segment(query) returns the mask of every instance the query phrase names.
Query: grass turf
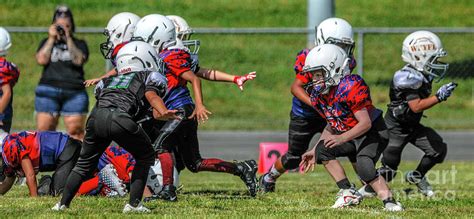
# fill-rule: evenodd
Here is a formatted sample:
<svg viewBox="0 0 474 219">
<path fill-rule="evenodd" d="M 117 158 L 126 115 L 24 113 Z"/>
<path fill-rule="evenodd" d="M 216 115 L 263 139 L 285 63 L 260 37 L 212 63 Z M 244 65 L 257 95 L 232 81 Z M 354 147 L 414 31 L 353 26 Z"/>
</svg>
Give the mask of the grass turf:
<svg viewBox="0 0 474 219">
<path fill-rule="evenodd" d="M 225 174 L 215 173 L 205 173 L 193 174 L 187 171 L 183 172 L 180 180 L 184 187 L 178 195 L 179 202 L 173 203 L 158 201 L 146 204 L 153 209 L 152 213 L 141 217 L 218 217 L 222 218 L 233 217 L 256 217 L 261 218 L 276 217 L 281 218 L 296 217 L 300 218 L 309 217 L 358 217 L 362 218 L 399 217 L 421 217 L 426 218 L 465 217 L 474 214 L 473 184 L 474 176 L 472 170 L 472 162 L 447 162 L 437 166 L 429 173 L 429 177 L 436 191 L 436 198 L 428 199 L 418 194 L 415 187 L 402 182 L 402 173 L 398 175 L 390 186 L 406 210 L 399 213 L 388 213 L 383 211 L 381 201 L 374 198 L 366 199 L 358 206 L 352 208 L 335 210 L 330 208 L 338 189 L 321 166 L 318 166 L 314 172 L 304 175 L 296 173 L 286 174 L 279 179 L 276 193 L 260 195 L 255 198 L 251 198 L 246 195 L 244 184 L 237 177 Z M 120 213 L 126 202 L 126 198 L 113 199 L 101 197 L 80 197 L 75 199 L 70 209 L 60 214 L 49 210 L 59 198 L 28 198 L 26 187 L 15 186 L 12 190 L 0 199 L 0 216 L 5 217 L 37 217 L 41 218 L 78 216 L 83 217 L 125 217 Z M 416 162 L 404 162 L 400 169 L 404 171 L 416 168 Z M 348 163 L 344 163 L 350 179 L 360 186 Z M 415 190 L 407 196 L 404 190 L 409 189 Z"/>
</svg>

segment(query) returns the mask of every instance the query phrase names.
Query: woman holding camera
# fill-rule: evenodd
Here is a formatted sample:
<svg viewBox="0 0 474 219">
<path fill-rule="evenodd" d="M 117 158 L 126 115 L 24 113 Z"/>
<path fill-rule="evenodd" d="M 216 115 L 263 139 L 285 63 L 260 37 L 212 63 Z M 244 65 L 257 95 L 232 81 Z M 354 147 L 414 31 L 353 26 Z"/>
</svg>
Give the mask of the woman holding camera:
<svg viewBox="0 0 474 219">
<path fill-rule="evenodd" d="M 42 40 L 36 54 L 36 59 L 38 63 L 44 67 L 42 75 L 38 86 L 35 92 L 35 108 L 37 127 L 38 131 L 55 130 L 58 123 L 59 116 L 63 114 L 66 130 L 70 136 L 77 139 L 82 140 L 84 133 L 84 124 L 88 109 L 89 102 L 87 94 L 83 85 L 84 79 L 84 73 L 83 66 L 87 59 L 89 54 L 87 45 L 85 41 L 75 38 L 73 35 L 75 28 L 72 12 L 65 6 L 58 6 L 53 16 L 52 24 L 49 28 L 48 33 L 48 37 Z"/>
</svg>

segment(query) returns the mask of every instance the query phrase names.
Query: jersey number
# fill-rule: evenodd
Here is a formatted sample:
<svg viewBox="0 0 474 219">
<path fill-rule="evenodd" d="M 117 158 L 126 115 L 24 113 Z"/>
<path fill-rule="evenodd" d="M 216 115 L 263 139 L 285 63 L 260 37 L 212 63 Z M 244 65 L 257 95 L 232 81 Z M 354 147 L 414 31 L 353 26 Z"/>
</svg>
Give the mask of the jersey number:
<svg viewBox="0 0 474 219">
<path fill-rule="evenodd" d="M 135 73 L 129 73 L 131 74 L 122 75 L 114 77 L 112 81 L 107 87 L 108 88 L 120 89 L 124 89 L 128 88 L 131 82 L 135 75 Z"/>
</svg>

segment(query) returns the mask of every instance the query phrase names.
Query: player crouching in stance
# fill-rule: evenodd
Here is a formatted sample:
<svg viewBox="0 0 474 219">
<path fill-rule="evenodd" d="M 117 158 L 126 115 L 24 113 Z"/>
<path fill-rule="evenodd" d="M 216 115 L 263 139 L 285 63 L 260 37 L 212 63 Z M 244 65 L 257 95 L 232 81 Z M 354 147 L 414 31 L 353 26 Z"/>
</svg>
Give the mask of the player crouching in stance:
<svg viewBox="0 0 474 219">
<path fill-rule="evenodd" d="M 28 187 L 30 196 L 35 197 L 39 195 L 51 195 L 55 196 L 61 193 L 64 189 L 66 180 L 74 165 L 78 159 L 81 147 L 81 142 L 72 138 L 65 134 L 58 132 L 47 131 L 41 132 L 32 132 L 25 131 L 11 134 L 1 133 L 0 142 L 3 142 L 1 146 L 0 182 L 0 194 L 5 194 L 11 187 L 15 179 L 15 174 L 19 176 L 26 177 L 26 183 Z M 50 177 L 47 184 L 40 180 L 40 187 L 37 183 L 36 176 L 37 172 L 48 172 L 53 170 L 52 180 Z"/>
<path fill-rule="evenodd" d="M 443 57 L 447 55 L 438 36 L 428 31 L 417 31 L 407 36 L 403 42 L 402 53 L 402 60 L 408 64 L 395 73 L 390 88 L 390 104 L 388 104 L 388 110 L 385 116 L 385 120 L 389 133 L 389 143 L 383 154 L 382 161 L 383 167 L 379 170 L 388 182 L 394 178 L 401 160 L 401 153 L 407 143 L 411 143 L 420 149 L 425 153 L 416 169 L 407 173 L 405 177 L 406 181 L 417 186 L 420 192 L 426 196 L 430 197 L 434 195 L 433 189 L 424 175 L 434 166 L 443 161 L 447 153 L 447 146 L 440 135 L 431 128 L 424 126 L 420 123 L 424 111 L 443 101 L 448 99 L 457 85 L 452 82 L 441 86 L 435 95 L 430 95 L 432 91 L 432 83 L 435 78 L 441 79 L 445 74 L 449 64 L 439 62 L 439 58 Z M 372 189 L 367 187 L 360 190 L 363 195 L 372 193 Z"/>
<path fill-rule="evenodd" d="M 293 97 L 288 136 L 288 152 L 282 156 L 278 158 L 269 171 L 261 176 L 259 180 L 259 189 L 263 192 L 275 192 L 276 180 L 288 170 L 297 168 L 301 160 L 301 155 L 305 153 L 308 149 L 310 142 L 314 135 L 322 133 L 327 124 L 325 119 L 318 114 L 311 105 L 310 95 L 307 90 L 310 86 L 313 77 L 310 72 L 303 72 L 305 61 L 310 49 L 304 49 L 298 53 L 294 67 L 296 74 L 291 90 Z M 354 43 L 352 27 L 346 20 L 339 18 L 329 18 L 320 23 L 316 29 L 316 38 L 315 45 L 334 44 L 345 50 L 351 60 L 349 67 L 351 71 L 355 68 L 356 62 L 353 56 Z"/>
<path fill-rule="evenodd" d="M 313 106 L 321 115 L 325 117 L 328 124 L 321 135 L 319 141 L 315 147 L 303 155 L 301 164 L 305 169 L 312 168 L 315 163 L 323 164 L 326 169 L 335 181 L 340 190 L 333 208 L 340 208 L 357 204 L 362 200 L 362 196 L 355 190 L 346 176 L 343 168 L 336 158 L 343 156 L 355 156 L 357 172 L 361 180 L 372 186 L 388 211 L 402 211 L 401 205 L 393 199 L 391 192 L 383 177 L 377 175 L 375 164 L 387 144 L 386 129 L 382 116 L 382 112 L 372 105 L 369 88 L 359 75 L 350 75 L 349 62 L 350 60 L 345 52 L 338 46 L 327 44 L 313 48 L 306 58 L 304 71 L 313 73 L 313 89 L 311 93 L 311 102 Z"/>
<path fill-rule="evenodd" d="M 151 105 L 154 111 L 153 115 L 157 119 L 175 118 L 175 111 L 167 110 L 161 98 L 166 95 L 167 87 L 167 81 L 164 75 L 159 72 L 158 54 L 149 44 L 142 42 L 131 42 L 124 46 L 117 55 L 117 69 L 119 75 L 102 80 L 97 86 L 95 92 L 97 101 L 95 106 L 88 118 L 86 126 L 86 133 L 78 162 L 69 175 L 62 198 L 52 209 L 60 211 L 68 207 L 83 181 L 91 177 L 99 161 L 100 157 L 110 143 L 114 141 L 131 153 L 136 162 L 131 178 L 130 195 L 129 203 L 125 205 L 123 212 L 147 212 L 151 211 L 142 205 L 141 201 L 150 166 L 154 164 L 154 152 L 150 140 L 143 129 L 136 123 L 138 116 Z"/>
</svg>

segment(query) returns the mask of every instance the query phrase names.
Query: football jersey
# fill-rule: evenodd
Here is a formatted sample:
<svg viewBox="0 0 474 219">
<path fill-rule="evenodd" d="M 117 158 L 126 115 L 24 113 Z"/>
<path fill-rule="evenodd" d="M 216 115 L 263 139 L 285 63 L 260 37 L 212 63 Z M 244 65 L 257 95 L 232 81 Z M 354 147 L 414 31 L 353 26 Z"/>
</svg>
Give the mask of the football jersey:
<svg viewBox="0 0 474 219">
<path fill-rule="evenodd" d="M 294 66 L 294 70 L 296 74 L 296 78 L 301 81 L 305 86 L 312 81 L 312 74 L 309 72 L 303 72 L 304 67 L 306 58 L 310 50 L 311 49 L 303 49 L 297 54 L 296 59 Z M 306 118 L 319 117 L 318 113 L 310 106 L 309 106 L 294 96 L 292 102 L 292 112 L 297 116 Z M 356 62 L 355 58 L 351 57 L 351 61 L 349 66 L 352 71 L 356 66 Z M 312 88 L 305 88 L 306 90 L 310 90 Z"/>
<path fill-rule="evenodd" d="M 165 69 L 166 77 L 168 81 L 168 92 L 164 99 L 165 104 L 168 109 L 176 109 L 189 104 L 194 104 L 192 99 L 190 95 L 190 92 L 186 85 L 187 85 L 187 81 L 179 76 L 185 72 L 191 71 L 192 65 L 192 60 L 190 55 L 187 51 L 183 49 L 166 49 L 160 52 L 159 56 L 165 64 Z"/>
<path fill-rule="evenodd" d="M 332 129 L 340 133 L 348 131 L 355 126 L 358 122 L 354 114 L 361 109 L 366 108 L 372 121 L 373 121 L 381 115 L 381 111 L 375 108 L 372 104 L 369 88 L 364 81 L 359 75 L 347 75 L 342 78 L 337 86 L 333 86 L 329 91 L 328 94 L 322 94 L 314 92 L 311 95 L 312 106 L 324 117 Z"/>
<path fill-rule="evenodd" d="M 12 63 L 7 61 L 4 57 L 0 57 L 0 86 L 3 86 L 9 83 L 12 88 L 13 92 L 13 88 L 17 82 L 19 77 L 20 73 L 16 65 Z M 9 102 L 7 106 L 3 112 L 4 116 L 4 120 L 11 120 L 11 119 L 13 115 L 12 103 L 13 99 L 13 94 L 12 97 Z M 3 92 L 0 88 L 0 96 L 3 96 Z"/>
<path fill-rule="evenodd" d="M 416 99 L 423 99 L 429 97 L 432 91 L 432 80 L 428 79 L 424 74 L 407 65 L 395 73 L 391 83 L 389 92 L 390 100 L 386 117 L 387 125 L 392 126 L 399 124 L 406 124 L 409 126 L 419 123 L 424 112 L 414 113 L 408 106 L 408 101 Z"/>
<path fill-rule="evenodd" d="M 10 175 L 15 171 L 20 175 L 24 175 L 21 166 L 21 162 L 24 157 L 28 156 L 32 163 L 35 172 L 44 171 L 50 171 L 54 170 L 56 166 L 56 162 L 63 151 L 69 136 L 59 132 L 46 131 L 42 132 L 36 132 L 22 131 L 24 132 L 12 133 L 6 137 L 2 145 L 2 154 L 4 162 L 9 170 Z"/>
<path fill-rule="evenodd" d="M 150 106 L 145 97 L 145 91 L 154 91 L 161 97 L 165 96 L 167 88 L 167 80 L 163 74 L 156 72 L 143 71 L 145 72 L 133 72 L 103 79 L 97 84 L 95 92 L 96 100 L 97 98 L 96 106 L 100 108 L 116 108 L 123 112 L 127 113 L 136 119 L 137 116 L 148 110 Z"/>
<path fill-rule="evenodd" d="M 112 164 L 117 171 L 117 173 L 120 179 L 124 180 L 125 183 L 130 181 L 129 173 L 133 171 L 136 162 L 132 155 L 124 149 L 116 145 L 113 145 L 106 148 L 105 152 L 101 156 L 98 165 L 98 169 L 100 170 L 108 164 Z"/>
</svg>

